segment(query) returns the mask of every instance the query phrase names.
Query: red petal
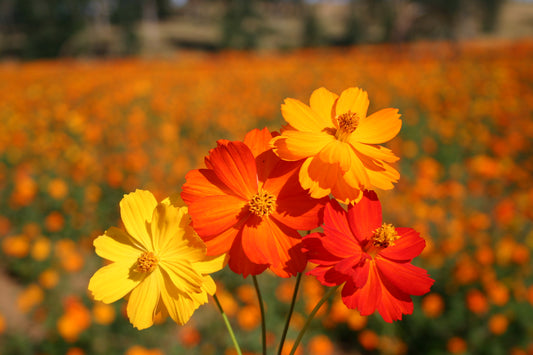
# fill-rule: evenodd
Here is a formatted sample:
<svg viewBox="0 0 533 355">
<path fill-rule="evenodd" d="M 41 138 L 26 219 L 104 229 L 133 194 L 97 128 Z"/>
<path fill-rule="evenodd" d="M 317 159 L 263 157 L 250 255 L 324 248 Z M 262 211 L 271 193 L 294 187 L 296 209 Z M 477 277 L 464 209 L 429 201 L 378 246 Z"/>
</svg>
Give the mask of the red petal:
<svg viewBox="0 0 533 355">
<path fill-rule="evenodd" d="M 357 204 L 348 206 L 348 222 L 355 236 L 358 237 L 360 242 L 367 240 L 372 236 L 373 232 L 382 225 L 382 211 L 380 202 L 375 192 L 370 190 L 365 191 L 361 200 Z"/>
<path fill-rule="evenodd" d="M 216 148 L 211 150 L 208 158 L 206 158 L 206 165 L 214 171 L 219 179 L 236 194 L 248 200 L 257 192 L 257 173 L 255 160 L 251 151 L 243 142 L 227 142 L 227 144 L 221 144 Z"/>
<path fill-rule="evenodd" d="M 434 280 L 430 278 L 425 270 L 408 263 L 397 263 L 378 257 L 375 260 L 382 279 L 393 285 L 398 290 L 409 295 L 422 295 L 429 292 L 430 288 L 434 282 Z"/>
<path fill-rule="evenodd" d="M 249 275 L 257 275 L 262 273 L 267 269 L 268 265 L 264 264 L 257 264 L 252 262 L 246 255 L 243 250 L 242 243 L 242 235 L 240 232 L 233 244 L 229 253 L 229 259 L 228 264 L 231 270 L 236 273 L 241 275 L 245 278 Z"/>
<path fill-rule="evenodd" d="M 302 240 L 304 253 L 305 252 L 309 262 L 323 266 L 329 266 L 335 264 L 342 259 L 332 254 L 325 248 L 323 244 L 324 238 L 323 234 L 315 232 L 307 236 L 304 236 Z"/>
<path fill-rule="evenodd" d="M 400 238 L 394 242 L 394 245 L 380 251 L 379 255 L 391 260 L 402 261 L 410 261 L 421 253 L 425 247 L 426 243 L 424 239 L 420 237 L 418 232 L 410 228 L 396 228 L 397 233 L 399 234 Z"/>
<path fill-rule="evenodd" d="M 202 199 L 206 196 L 217 195 L 224 195 L 233 194 L 231 190 L 220 180 L 212 170 L 206 169 L 198 169 L 189 171 L 186 175 L 186 183 L 183 185 L 182 190 L 181 197 L 186 204 L 190 204 L 198 199 Z"/>
<path fill-rule="evenodd" d="M 342 284 L 347 280 L 346 276 L 337 272 L 331 267 L 321 267 L 319 266 L 307 272 L 306 274 L 311 276 L 315 276 L 322 285 L 330 287 Z"/>
<path fill-rule="evenodd" d="M 381 294 L 382 284 L 376 269 L 374 263 L 370 262 L 367 282 L 363 287 L 357 288 L 353 280 L 347 282 L 342 291 L 343 302 L 350 308 L 354 309 L 354 308 L 358 309 L 361 315 L 371 315 L 376 309 L 381 299 Z"/>
<path fill-rule="evenodd" d="M 232 227 L 223 232 L 216 235 L 205 238 L 202 238 L 207 248 L 206 254 L 210 256 L 220 255 L 229 251 L 233 244 L 235 239 L 239 232 L 239 230 Z"/>
</svg>

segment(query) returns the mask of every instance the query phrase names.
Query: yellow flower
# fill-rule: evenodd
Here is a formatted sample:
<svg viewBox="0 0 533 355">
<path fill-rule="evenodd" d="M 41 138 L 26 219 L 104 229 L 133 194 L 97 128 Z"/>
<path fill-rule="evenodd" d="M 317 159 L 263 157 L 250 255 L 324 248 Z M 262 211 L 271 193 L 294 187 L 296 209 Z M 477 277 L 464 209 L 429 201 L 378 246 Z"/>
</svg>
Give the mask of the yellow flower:
<svg viewBox="0 0 533 355">
<path fill-rule="evenodd" d="M 112 262 L 99 269 L 90 280 L 88 287 L 97 301 L 112 303 L 129 294 L 127 313 L 131 323 L 140 330 L 152 326 L 156 314 L 170 315 L 173 320 L 181 325 L 188 321 L 195 309 L 209 300 L 207 294 L 213 295 L 216 289 L 215 283 L 208 274 L 220 270 L 225 264 L 224 256 L 206 257 L 206 247 L 190 226 L 186 207 L 175 207 L 168 198 L 159 204 L 150 191 L 138 190 L 125 196 L 120 203 L 120 212 L 126 231 L 112 227 L 94 241 L 95 250 L 98 255 Z"/>
<path fill-rule="evenodd" d="M 367 117 L 369 102 L 367 93 L 360 88 L 349 88 L 343 91 L 340 96 L 320 87 L 311 94 L 310 107 L 298 100 L 287 98 L 282 106 L 282 114 L 288 125 L 281 135 L 271 140 L 271 145 L 278 156 L 285 160 L 296 160 L 305 159 L 299 173 L 300 183 L 304 189 L 309 189 L 312 198 L 321 198 L 331 193 L 337 200 L 344 203 L 357 202 L 361 199 L 363 189 L 393 189 L 393 183 L 399 179 L 399 173 L 389 164 L 399 160 L 392 151 L 379 145 L 388 141 L 396 136 L 402 126 L 398 110 L 390 108 L 383 109 Z"/>
</svg>

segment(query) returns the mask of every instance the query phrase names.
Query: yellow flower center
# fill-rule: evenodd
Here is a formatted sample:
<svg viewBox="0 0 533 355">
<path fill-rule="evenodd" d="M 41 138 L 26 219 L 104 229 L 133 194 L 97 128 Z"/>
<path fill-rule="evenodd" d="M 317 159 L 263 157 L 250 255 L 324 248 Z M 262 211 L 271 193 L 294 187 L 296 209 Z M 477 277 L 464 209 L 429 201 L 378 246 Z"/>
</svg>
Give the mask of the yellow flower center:
<svg viewBox="0 0 533 355">
<path fill-rule="evenodd" d="M 155 256 L 153 252 L 144 252 L 137 260 L 136 266 L 135 270 L 139 272 L 143 272 L 147 273 L 153 271 L 157 265 L 158 261 L 159 261 L 157 257 Z"/>
<path fill-rule="evenodd" d="M 337 139 L 344 141 L 349 135 L 357 129 L 359 122 L 359 117 L 355 112 L 348 111 L 336 117 L 338 125 L 337 131 L 335 135 Z"/>
<path fill-rule="evenodd" d="M 271 213 L 276 209 L 276 197 L 266 191 L 261 191 L 254 195 L 249 202 L 249 211 L 260 217 L 267 216 Z"/>
<path fill-rule="evenodd" d="M 386 248 L 390 246 L 393 246 L 395 241 L 400 238 L 396 230 L 392 224 L 384 224 L 374 231 L 372 237 L 371 242 L 373 246 L 381 249 Z"/>
</svg>

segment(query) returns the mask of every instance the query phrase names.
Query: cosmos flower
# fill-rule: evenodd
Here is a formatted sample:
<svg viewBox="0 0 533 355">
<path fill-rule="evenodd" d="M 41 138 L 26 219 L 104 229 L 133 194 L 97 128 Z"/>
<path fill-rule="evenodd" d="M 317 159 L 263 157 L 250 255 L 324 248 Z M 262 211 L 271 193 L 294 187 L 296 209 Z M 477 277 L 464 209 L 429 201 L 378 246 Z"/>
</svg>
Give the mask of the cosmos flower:
<svg viewBox="0 0 533 355">
<path fill-rule="evenodd" d="M 324 286 L 332 286 L 344 284 L 342 291 L 342 300 L 349 309 L 358 309 L 361 315 L 371 315 L 376 309 L 386 322 L 402 319 L 402 314 L 410 314 L 414 311 L 410 295 L 422 295 L 428 292 L 434 281 L 428 276 L 426 271 L 411 264 L 412 259 L 420 254 L 425 246 L 425 242 L 416 231 L 410 228 L 396 228 L 390 224 L 382 224 L 381 205 L 374 191 L 365 191 L 361 201 L 355 205 L 350 205 L 347 212 L 334 200 L 325 207 L 323 233 L 313 233 L 303 238 L 309 261 L 318 265 L 307 274 L 314 275 Z"/>
<path fill-rule="evenodd" d="M 322 87 L 312 93 L 309 106 L 297 100 L 288 98 L 282 106 L 282 114 L 288 124 L 282 134 L 270 141 L 275 153 L 284 160 L 292 161 L 305 159 L 299 173 L 299 180 L 303 188 L 309 190 L 312 197 L 319 198 L 332 194 L 339 202 L 347 203 L 360 201 L 364 189 L 393 189 L 393 183 L 399 179 L 399 173 L 389 164 L 399 160 L 390 150 L 379 145 L 388 141 L 396 136 L 402 126 L 398 110 L 390 108 L 383 109 L 367 117 L 369 102 L 367 93 L 359 88 L 350 88 L 343 91 L 339 96 Z"/>
<path fill-rule="evenodd" d="M 260 274 L 268 267 L 278 276 L 287 277 L 294 275 L 303 270 L 306 264 L 306 259 L 301 249 L 301 237 L 298 230 L 309 230 L 319 226 L 323 207 L 327 199 L 318 200 L 311 198 L 298 182 L 298 171 L 302 162 L 293 162 L 283 161 L 273 153 L 269 146 L 272 135 L 266 128 L 262 130 L 256 129 L 248 133 L 243 142 L 219 141 L 217 147 L 211 150 L 205 161 L 207 169 L 191 170 L 186 176 L 186 182 L 183 187 L 181 196 L 188 206 L 194 228 L 206 244 L 208 256 L 229 253 L 229 266 L 235 272 L 244 276 Z"/>
<path fill-rule="evenodd" d="M 90 280 L 88 287 L 95 300 L 111 303 L 128 295 L 127 314 L 132 324 L 139 329 L 151 327 L 155 314 L 169 315 L 178 324 L 185 324 L 197 308 L 208 301 L 208 294 L 213 295 L 216 287 L 209 274 L 219 270 L 224 266 L 224 256 L 216 258 L 206 256 L 206 247 L 190 226 L 186 207 L 177 208 L 168 199 L 159 204 L 149 191 L 138 190 L 125 196 L 120 203 L 120 212 L 126 231 L 113 227 L 94 240 L 96 254 L 112 262 L 97 271 Z"/>
</svg>

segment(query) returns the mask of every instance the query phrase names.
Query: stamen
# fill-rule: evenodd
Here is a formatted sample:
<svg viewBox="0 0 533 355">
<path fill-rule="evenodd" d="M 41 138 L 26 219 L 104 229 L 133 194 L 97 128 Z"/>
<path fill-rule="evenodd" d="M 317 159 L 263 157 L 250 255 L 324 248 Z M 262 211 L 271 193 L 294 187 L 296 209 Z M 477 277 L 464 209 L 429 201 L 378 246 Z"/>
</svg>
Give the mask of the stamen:
<svg viewBox="0 0 533 355">
<path fill-rule="evenodd" d="M 267 216 L 275 210 L 277 206 L 276 203 L 276 197 L 266 191 L 262 191 L 254 195 L 249 202 L 249 211 L 260 217 Z"/>
<path fill-rule="evenodd" d="M 374 231 L 372 239 L 371 239 L 373 246 L 380 248 L 386 248 L 394 245 L 394 241 L 400 238 L 396 230 L 392 224 L 383 224 L 382 226 Z"/>
<path fill-rule="evenodd" d="M 147 273 L 153 271 L 157 265 L 158 261 L 158 259 L 154 254 L 153 252 L 144 252 L 137 260 L 136 266 L 135 270 L 138 272 L 143 272 Z"/>
<path fill-rule="evenodd" d="M 336 138 L 343 141 L 346 137 L 357 129 L 359 122 L 359 117 L 355 112 L 348 111 L 336 117 L 337 121 L 339 127 L 336 133 Z"/>
</svg>

